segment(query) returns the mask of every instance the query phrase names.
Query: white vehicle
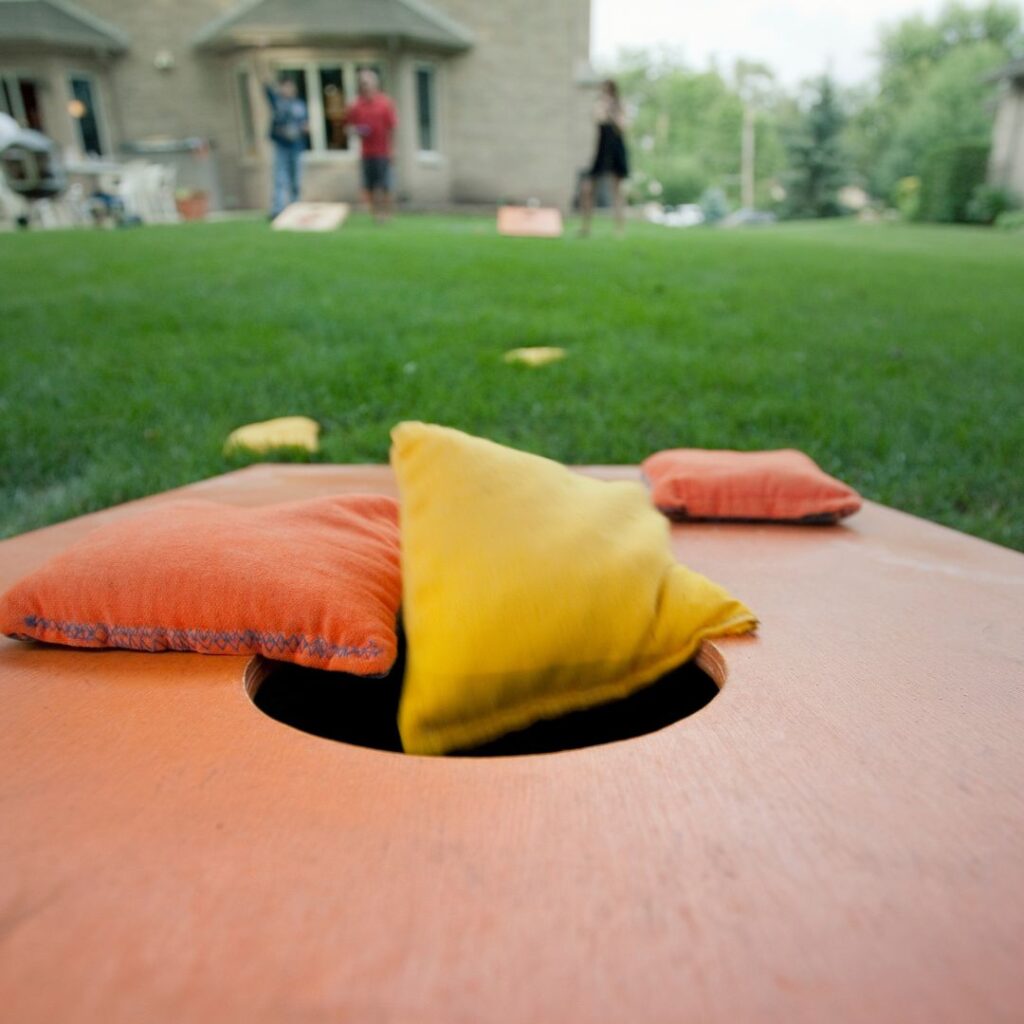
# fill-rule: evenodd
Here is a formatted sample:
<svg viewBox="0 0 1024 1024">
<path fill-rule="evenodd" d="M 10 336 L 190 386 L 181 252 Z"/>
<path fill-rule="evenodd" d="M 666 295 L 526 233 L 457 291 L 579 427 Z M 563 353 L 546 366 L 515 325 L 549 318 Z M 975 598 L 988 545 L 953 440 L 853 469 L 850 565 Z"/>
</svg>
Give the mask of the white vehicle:
<svg viewBox="0 0 1024 1024">
<path fill-rule="evenodd" d="M 685 204 L 674 208 L 670 206 L 664 207 L 656 203 L 649 203 L 645 208 L 645 218 L 651 222 L 670 227 L 682 228 L 698 226 L 704 222 L 704 215 L 699 205 L 695 204 Z"/>
<path fill-rule="evenodd" d="M 670 211 L 666 212 L 664 223 L 669 226 L 676 227 L 692 227 L 700 225 L 704 222 L 705 218 L 700 206 L 696 204 L 683 204 Z"/>
</svg>

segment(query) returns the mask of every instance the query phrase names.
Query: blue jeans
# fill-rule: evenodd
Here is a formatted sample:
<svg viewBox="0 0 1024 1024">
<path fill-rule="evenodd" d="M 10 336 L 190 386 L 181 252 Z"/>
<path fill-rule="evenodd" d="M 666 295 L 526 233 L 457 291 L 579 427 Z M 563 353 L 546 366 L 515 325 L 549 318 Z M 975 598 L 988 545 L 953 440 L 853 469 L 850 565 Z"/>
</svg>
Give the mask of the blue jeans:
<svg viewBox="0 0 1024 1024">
<path fill-rule="evenodd" d="M 271 216 L 276 217 L 287 205 L 298 200 L 300 191 L 300 159 L 302 151 L 300 147 L 274 142 L 273 192 Z"/>
</svg>

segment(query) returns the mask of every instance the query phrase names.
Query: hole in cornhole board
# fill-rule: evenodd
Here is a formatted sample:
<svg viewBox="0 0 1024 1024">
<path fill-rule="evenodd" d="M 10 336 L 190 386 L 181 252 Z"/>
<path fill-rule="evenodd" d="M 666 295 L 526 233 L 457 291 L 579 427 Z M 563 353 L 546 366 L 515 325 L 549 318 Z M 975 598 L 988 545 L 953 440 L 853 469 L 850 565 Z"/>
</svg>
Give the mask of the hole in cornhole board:
<svg viewBox="0 0 1024 1024">
<path fill-rule="evenodd" d="M 249 696 L 260 711 L 281 723 L 310 734 L 343 743 L 397 753 L 403 752 L 396 722 L 405 660 L 403 643 L 396 663 L 388 677 L 371 679 L 257 659 L 250 664 L 246 683 Z M 483 745 L 454 752 L 452 756 L 509 756 L 550 753 L 594 746 L 638 737 L 667 727 L 706 707 L 718 694 L 724 675 L 724 661 L 712 645 L 705 644 L 699 657 L 688 662 L 624 699 L 537 723 Z"/>
<path fill-rule="evenodd" d="M 560 237 L 564 231 L 561 213 L 557 208 L 518 206 L 505 206 L 498 209 L 497 230 L 501 235 L 524 237 Z"/>
</svg>

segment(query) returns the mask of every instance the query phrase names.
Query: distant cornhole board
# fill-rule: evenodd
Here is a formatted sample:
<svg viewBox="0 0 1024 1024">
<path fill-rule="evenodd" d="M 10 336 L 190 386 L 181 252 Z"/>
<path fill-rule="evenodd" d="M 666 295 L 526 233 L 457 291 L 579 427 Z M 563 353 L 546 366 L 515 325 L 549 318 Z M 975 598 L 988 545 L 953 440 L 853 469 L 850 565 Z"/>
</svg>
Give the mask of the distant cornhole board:
<svg viewBox="0 0 1024 1024">
<path fill-rule="evenodd" d="M 306 231 L 330 231 L 339 228 L 347 217 L 350 208 L 347 203 L 313 202 L 298 202 L 289 205 L 272 221 L 272 228 L 279 230 Z"/>
<path fill-rule="evenodd" d="M 522 206 L 505 206 L 498 209 L 497 228 L 500 234 L 510 236 L 548 237 L 560 237 L 564 231 L 561 213 L 557 208 Z"/>
</svg>

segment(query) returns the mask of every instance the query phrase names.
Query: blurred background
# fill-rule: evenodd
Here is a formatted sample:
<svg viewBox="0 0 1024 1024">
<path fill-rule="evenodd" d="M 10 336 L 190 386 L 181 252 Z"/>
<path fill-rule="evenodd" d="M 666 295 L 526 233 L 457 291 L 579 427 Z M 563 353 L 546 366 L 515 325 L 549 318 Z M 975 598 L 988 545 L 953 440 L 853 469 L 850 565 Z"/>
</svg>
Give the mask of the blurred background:
<svg viewBox="0 0 1024 1024">
<path fill-rule="evenodd" d="M 570 463 L 636 463 L 662 447 L 799 448 L 868 497 L 1024 551 L 1024 416 L 1024 41 L 1020 0 L 938 3 L 927 0 L 730 0 L 700 5 L 631 0 L 0 0 L 0 536 L 234 469 L 256 458 L 387 462 L 390 428 L 402 418 L 440 422 Z M 266 82 L 289 80 L 309 122 L 300 142 L 301 199 L 351 204 L 343 229 L 320 233 L 272 231 L 267 222 L 275 160 Z M 377 224 L 361 206 L 360 141 L 343 116 L 362 71 L 373 70 L 397 111 L 392 166 L 398 217 Z M 598 179 L 593 232 L 579 200 L 594 160 L 602 82 L 618 82 L 630 167 L 624 190 Z M 298 414 L 321 426 L 319 449 L 246 456 L 223 448 L 235 427 Z M 496 209 L 544 207 L 554 238 L 508 238 L 496 230 Z M 566 358 L 534 368 L 504 361 L 518 348 L 558 349 Z M 607 207 L 624 193 L 625 218 Z"/>
<path fill-rule="evenodd" d="M 73 187 L 63 203 L 33 211 L 6 187 L 0 205 L 4 221 L 27 213 L 44 223 L 80 223 L 96 217 L 94 195 L 117 196 L 130 216 L 156 221 L 268 206 L 271 155 L 261 77 L 269 73 L 292 79 L 310 114 L 304 161 L 303 199 L 358 200 L 358 142 L 343 126 L 359 70 L 373 68 L 401 112 L 394 156 L 398 198 L 412 209 L 533 201 L 568 209 L 576 203 L 590 143 L 590 107 L 603 76 L 618 79 L 629 116 L 633 163 L 629 202 L 672 227 L 724 220 L 833 216 L 851 212 L 932 221 L 1015 224 L 1024 186 L 1024 58 L 1018 0 L 941 3 L 919 0 L 813 3 L 808 0 L 739 0 L 687 8 L 660 0 L 518 0 L 514 3 L 437 0 L 429 5 L 401 0 L 282 0 L 125 3 L 121 0 L 0 0 L 0 133 L 29 128 L 54 143 L 54 172 Z M 6 157 L 8 186 L 12 180 L 46 177 L 23 152 Z M 41 181 L 37 199 L 65 192 Z"/>
</svg>

